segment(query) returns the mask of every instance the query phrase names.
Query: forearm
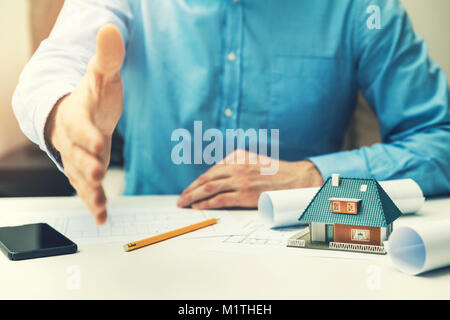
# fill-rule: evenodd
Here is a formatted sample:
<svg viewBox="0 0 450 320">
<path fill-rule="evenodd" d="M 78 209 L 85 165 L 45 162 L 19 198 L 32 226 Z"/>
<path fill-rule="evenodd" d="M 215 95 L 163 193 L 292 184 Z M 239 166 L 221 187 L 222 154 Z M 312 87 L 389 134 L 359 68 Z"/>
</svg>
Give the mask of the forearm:
<svg viewBox="0 0 450 320">
<path fill-rule="evenodd" d="M 383 22 L 382 29 L 367 29 L 366 21 L 367 17 L 359 14 L 373 2 L 369 0 L 355 1 L 355 10 L 352 15 L 355 30 L 354 37 L 354 52 L 358 87 L 378 117 L 383 143 L 377 144 L 357 150 L 310 158 L 326 177 L 334 171 L 348 176 L 363 177 L 372 177 L 379 180 L 411 178 L 417 181 L 426 196 L 448 194 L 450 190 L 450 124 L 449 93 L 447 78 L 442 69 L 429 58 L 427 48 L 423 39 L 416 34 L 400 1 L 379 0 L 380 16 Z"/>
<path fill-rule="evenodd" d="M 108 23 L 112 23 L 119 27 L 125 39 L 127 34 L 127 21 L 130 17 L 129 9 L 125 6 L 125 2 L 115 1 L 92 1 L 72 0 L 66 3 L 49 38 L 43 41 L 39 48 L 24 69 L 14 94 L 12 103 L 15 114 L 22 130 L 29 139 L 40 146 L 54 160 L 52 153 L 48 151 L 45 135 L 45 130 L 48 117 L 56 103 L 63 97 L 72 92 L 83 76 L 86 70 L 88 62 L 95 53 L 96 34 L 99 28 Z"/>
<path fill-rule="evenodd" d="M 405 139 L 389 143 L 382 143 L 356 150 L 341 152 L 310 158 L 325 178 L 334 173 L 340 173 L 345 176 L 352 177 L 369 177 L 381 180 L 412 178 L 420 185 L 426 196 L 450 194 L 450 124 L 422 131 Z"/>
</svg>

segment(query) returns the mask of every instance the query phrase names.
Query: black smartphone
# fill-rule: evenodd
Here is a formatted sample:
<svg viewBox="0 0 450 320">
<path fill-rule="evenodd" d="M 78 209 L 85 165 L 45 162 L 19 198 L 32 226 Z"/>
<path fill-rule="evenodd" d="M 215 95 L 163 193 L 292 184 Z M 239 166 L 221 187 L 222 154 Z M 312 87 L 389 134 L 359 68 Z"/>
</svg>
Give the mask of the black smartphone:
<svg viewBox="0 0 450 320">
<path fill-rule="evenodd" d="M 38 223 L 36 224 L 31 224 L 18 226 L 4 227 L 0 227 L 0 248 L 10 260 L 20 260 L 37 258 L 58 255 L 69 254 L 77 252 L 77 245 L 72 241 L 46 223 Z"/>
</svg>

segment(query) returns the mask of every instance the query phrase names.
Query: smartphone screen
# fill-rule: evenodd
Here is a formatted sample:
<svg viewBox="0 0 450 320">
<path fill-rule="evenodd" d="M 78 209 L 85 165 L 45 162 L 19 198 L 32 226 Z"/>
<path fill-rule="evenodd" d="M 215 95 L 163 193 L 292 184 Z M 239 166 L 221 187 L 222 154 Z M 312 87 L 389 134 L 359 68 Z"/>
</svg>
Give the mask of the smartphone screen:
<svg viewBox="0 0 450 320">
<path fill-rule="evenodd" d="M 10 227 L 4 227 L 0 228 L 0 243 L 2 248 L 11 260 L 17 260 L 33 258 L 54 255 L 64 254 L 76 252 L 77 248 L 76 244 L 53 228 L 45 223 L 39 223 L 37 224 L 33 224 Z"/>
</svg>

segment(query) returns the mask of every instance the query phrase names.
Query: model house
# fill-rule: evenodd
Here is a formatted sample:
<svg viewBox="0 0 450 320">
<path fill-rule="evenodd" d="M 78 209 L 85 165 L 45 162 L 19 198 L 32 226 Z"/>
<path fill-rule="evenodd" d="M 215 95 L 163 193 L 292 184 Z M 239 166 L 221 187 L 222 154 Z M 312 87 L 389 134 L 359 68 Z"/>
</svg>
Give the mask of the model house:
<svg viewBox="0 0 450 320">
<path fill-rule="evenodd" d="M 383 241 L 387 239 L 392 231 L 392 223 L 402 214 L 398 208 L 375 179 L 351 178 L 343 178 L 334 173 L 323 185 L 300 216 L 299 221 L 309 222 L 309 244 L 328 244 L 329 249 L 356 251 L 366 251 L 376 253 L 384 253 Z"/>
</svg>

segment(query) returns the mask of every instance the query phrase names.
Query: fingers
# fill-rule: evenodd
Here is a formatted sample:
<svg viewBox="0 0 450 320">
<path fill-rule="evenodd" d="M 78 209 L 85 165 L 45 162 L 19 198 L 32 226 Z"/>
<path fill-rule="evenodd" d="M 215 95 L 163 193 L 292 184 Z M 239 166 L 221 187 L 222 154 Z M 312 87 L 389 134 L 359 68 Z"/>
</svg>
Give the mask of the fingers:
<svg viewBox="0 0 450 320">
<path fill-rule="evenodd" d="M 80 147 L 76 145 L 72 145 L 66 154 L 70 157 L 70 162 L 79 173 L 86 182 L 94 187 L 100 186 L 106 171 L 104 166 L 100 160 Z"/>
<path fill-rule="evenodd" d="M 199 201 L 209 198 L 217 194 L 226 192 L 235 191 L 240 187 L 236 185 L 239 181 L 236 177 L 239 172 L 248 168 L 248 166 L 238 166 L 231 164 L 227 164 L 226 161 L 221 161 L 220 163 L 213 166 L 207 172 L 203 174 L 182 192 L 178 200 L 177 205 L 180 207 L 187 207 L 192 205 Z M 246 151 L 238 150 L 231 154 L 226 158 L 237 156 L 246 157 Z"/>
<path fill-rule="evenodd" d="M 66 136 L 63 140 L 62 147 L 60 151 L 65 172 L 70 182 L 77 192 L 80 197 L 89 209 L 97 224 L 103 224 L 106 220 L 106 197 L 103 188 L 101 184 L 106 171 L 106 166 L 101 161 L 97 155 L 91 153 L 75 142 L 77 139 Z M 76 131 L 70 132 L 70 134 L 74 135 Z M 82 142 L 82 139 L 77 140 Z"/>
<path fill-rule="evenodd" d="M 183 193 L 180 197 L 177 204 L 180 207 L 189 207 L 194 203 L 211 197 L 216 194 L 224 192 L 233 191 L 235 186 L 234 185 L 235 180 L 230 178 L 226 178 L 224 179 L 219 179 L 210 181 L 203 184 L 198 187 L 193 189 L 187 193 Z"/>
<path fill-rule="evenodd" d="M 86 205 L 93 216 L 97 224 L 102 225 L 106 220 L 107 215 L 106 210 L 106 197 L 103 188 L 100 183 L 92 183 L 87 179 L 80 169 L 75 166 L 73 161 L 69 161 L 65 158 L 62 159 L 65 170 L 65 173 L 69 179 L 70 182 L 77 192 L 80 197 Z"/>
<path fill-rule="evenodd" d="M 118 28 L 112 24 L 107 24 L 100 28 L 97 35 L 97 51 L 95 56 L 91 62 L 90 67 L 93 72 L 107 76 L 112 76 L 119 72 L 120 68 L 125 56 L 125 49 L 121 34 Z"/>
<path fill-rule="evenodd" d="M 181 196 L 183 196 L 188 193 L 204 184 L 213 180 L 222 179 L 224 179 L 230 177 L 231 173 L 230 172 L 226 167 L 226 165 L 215 165 L 202 175 L 184 190 Z"/>
<path fill-rule="evenodd" d="M 225 159 L 224 159 L 212 167 L 205 173 L 203 174 L 183 191 L 182 195 L 183 195 L 204 184 L 212 180 L 226 178 L 231 176 L 233 174 L 229 171 L 236 167 L 233 165 L 238 164 L 248 164 L 250 157 L 256 157 L 256 155 L 241 149 L 239 149 L 229 154 Z"/>
<path fill-rule="evenodd" d="M 103 136 L 100 131 L 91 122 L 87 116 L 77 122 L 76 119 L 68 119 L 64 126 L 68 137 L 73 143 L 85 149 L 90 153 L 96 156 L 100 157 L 104 154 L 105 150 L 105 140 Z"/>
<path fill-rule="evenodd" d="M 226 192 L 224 193 L 220 193 L 216 195 L 209 199 L 204 200 L 196 203 L 192 205 L 193 209 L 203 210 L 208 209 L 216 209 L 230 207 L 240 207 L 240 198 L 238 192 Z"/>
<path fill-rule="evenodd" d="M 184 190 L 179 199 L 177 205 L 180 207 L 186 207 L 190 206 L 195 209 L 212 209 L 228 207 L 255 207 L 259 196 L 265 185 L 269 185 L 272 183 L 267 178 L 262 180 L 260 176 L 259 165 L 252 165 L 252 161 L 257 160 L 257 155 L 241 150 L 237 150 L 228 156 L 222 161 L 211 168 Z M 234 161 L 237 159 L 244 161 Z"/>
</svg>

